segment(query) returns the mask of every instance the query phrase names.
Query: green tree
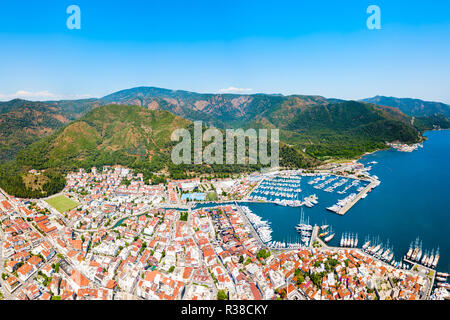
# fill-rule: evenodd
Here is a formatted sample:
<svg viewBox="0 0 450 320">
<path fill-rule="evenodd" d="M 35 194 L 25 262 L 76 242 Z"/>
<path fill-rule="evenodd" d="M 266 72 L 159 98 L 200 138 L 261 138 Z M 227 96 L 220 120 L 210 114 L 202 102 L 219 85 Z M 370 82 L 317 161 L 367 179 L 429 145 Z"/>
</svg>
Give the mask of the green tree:
<svg viewBox="0 0 450 320">
<path fill-rule="evenodd" d="M 217 294 L 217 300 L 228 300 L 228 294 L 224 291 L 226 290 L 219 290 Z"/>
</svg>

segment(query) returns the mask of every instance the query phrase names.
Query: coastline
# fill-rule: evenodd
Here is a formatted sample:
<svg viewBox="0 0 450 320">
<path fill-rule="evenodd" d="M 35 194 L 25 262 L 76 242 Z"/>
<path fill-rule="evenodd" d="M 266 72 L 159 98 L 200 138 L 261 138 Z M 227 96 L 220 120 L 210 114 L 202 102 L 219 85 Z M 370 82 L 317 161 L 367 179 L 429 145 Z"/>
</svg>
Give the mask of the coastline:
<svg viewBox="0 0 450 320">
<path fill-rule="evenodd" d="M 359 161 L 365 156 L 373 154 L 380 151 L 387 150 L 391 149 L 393 147 L 389 147 L 387 144 L 386 147 L 387 148 L 382 148 L 372 151 L 363 153 L 363 154 L 359 156 L 354 159 L 347 159 L 350 161 L 354 163 Z M 443 128 L 445 129 L 440 128 L 438 129 L 433 129 L 425 130 L 421 136 L 421 141 L 417 143 L 422 143 L 428 140 L 428 137 L 425 136 L 425 133 L 430 132 L 439 131 L 443 131 L 450 130 L 450 128 Z M 328 163 L 324 163 L 326 164 L 331 163 L 335 163 L 332 161 L 339 161 L 339 159 L 330 159 Z M 414 143 L 412 144 L 408 144 L 406 145 L 411 145 L 416 144 Z M 317 167 L 320 168 L 318 167 L 323 166 L 321 165 Z"/>
</svg>

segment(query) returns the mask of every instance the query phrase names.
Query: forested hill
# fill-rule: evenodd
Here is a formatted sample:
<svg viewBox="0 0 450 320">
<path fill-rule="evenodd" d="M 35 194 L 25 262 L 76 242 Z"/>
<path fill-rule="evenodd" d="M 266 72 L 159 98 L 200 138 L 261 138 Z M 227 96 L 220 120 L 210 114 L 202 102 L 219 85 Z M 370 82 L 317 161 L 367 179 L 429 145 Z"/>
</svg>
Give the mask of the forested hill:
<svg viewBox="0 0 450 320">
<path fill-rule="evenodd" d="M 364 153 L 385 147 L 385 142 L 396 141 L 411 143 L 420 141 L 420 135 L 417 129 L 410 122 L 410 118 L 396 110 L 375 105 L 351 101 L 336 103 L 321 106 L 315 106 L 304 110 L 287 123 L 284 135 L 284 140 L 304 150 L 309 154 L 323 160 L 330 158 L 354 158 Z"/>
<path fill-rule="evenodd" d="M 49 102 L 34 102 L 18 99 L 7 102 L 0 102 L 0 162 L 14 158 L 18 152 L 27 146 L 43 137 L 50 135 L 56 130 L 76 119 L 80 117 L 99 103 L 96 99 L 59 101 Z"/>
<path fill-rule="evenodd" d="M 411 116 L 421 117 L 426 116 L 430 116 L 438 114 L 442 114 L 448 118 L 450 117 L 450 105 L 440 102 L 426 101 L 418 99 L 404 98 L 400 98 L 380 96 L 376 96 L 372 98 L 363 99 L 363 101 L 372 103 L 380 105 L 389 106 L 397 108 L 404 113 Z"/>
<path fill-rule="evenodd" d="M 163 182 L 165 177 L 174 179 L 185 178 L 201 174 L 220 176 L 228 176 L 233 173 L 248 172 L 261 169 L 261 165 L 174 165 L 170 160 L 170 153 L 175 143 L 171 141 L 171 134 L 175 129 L 186 128 L 192 132 L 193 127 L 190 121 L 163 110 L 151 110 L 138 106 L 108 105 L 94 109 L 82 117 L 20 151 L 16 159 L 0 166 L 0 186 L 10 193 L 22 197 L 42 197 L 61 190 L 64 185 L 64 174 L 81 167 L 87 169 L 98 166 L 121 164 L 144 174 L 144 179 L 152 179 L 153 183 Z M 319 161 L 293 148 L 281 145 L 281 161 L 284 166 L 299 167 L 309 167 L 317 165 Z M 43 173 L 37 177 L 30 173 L 31 168 Z M 163 175 L 155 175 L 156 171 Z"/>
<path fill-rule="evenodd" d="M 315 117 L 324 116 L 323 120 L 330 124 L 324 113 L 317 112 L 317 107 L 324 107 L 326 111 L 329 106 L 346 101 L 335 99 L 328 99 L 321 96 L 303 95 L 259 94 L 207 94 L 151 87 L 138 87 L 119 91 L 99 99 L 70 100 L 39 102 L 32 102 L 18 99 L 7 102 L 0 102 L 0 162 L 14 158 L 18 152 L 39 139 L 50 135 L 56 130 L 73 121 L 95 108 L 108 104 L 137 105 L 150 110 L 165 110 L 186 119 L 193 121 L 201 120 L 205 123 L 222 128 L 257 127 L 278 128 L 284 130 L 286 142 L 310 141 L 321 142 L 320 153 L 329 156 L 357 155 L 361 151 L 368 148 L 363 145 L 359 147 L 358 132 L 352 132 L 352 139 L 348 140 L 357 152 L 335 153 L 333 148 L 326 147 L 326 138 L 321 130 L 321 137 L 317 136 L 317 129 L 324 126 L 321 120 L 310 122 L 315 124 L 314 133 L 309 135 L 297 127 L 308 114 Z M 421 130 L 447 126 L 445 119 L 436 117 L 435 112 L 448 112 L 448 105 L 411 99 L 376 97 L 366 100 L 377 105 L 381 104 L 386 106 L 376 108 L 384 110 L 390 120 L 408 122 L 419 126 Z M 339 124 L 346 121 L 345 116 L 334 113 L 329 113 Z M 383 127 L 378 123 L 376 132 L 369 128 L 364 132 L 370 132 L 378 140 L 377 134 L 381 132 Z M 386 138 L 402 139 L 398 136 L 388 134 Z M 416 117 L 418 121 L 411 121 L 411 115 Z M 312 113 L 302 113 L 310 109 Z M 297 137 L 300 132 L 304 137 Z M 302 150 L 306 147 L 302 142 Z M 307 147 L 310 151 L 315 148 Z M 338 130 L 334 126 L 332 131 Z M 288 137 L 295 137 L 294 141 Z M 350 113 L 347 118 L 351 120 Z"/>
</svg>

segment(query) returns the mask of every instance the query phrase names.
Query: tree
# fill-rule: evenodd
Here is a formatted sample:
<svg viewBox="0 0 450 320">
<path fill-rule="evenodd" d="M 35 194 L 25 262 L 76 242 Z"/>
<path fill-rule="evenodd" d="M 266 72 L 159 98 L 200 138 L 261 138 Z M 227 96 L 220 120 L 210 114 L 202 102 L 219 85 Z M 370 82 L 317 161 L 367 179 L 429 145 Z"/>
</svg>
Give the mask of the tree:
<svg viewBox="0 0 450 320">
<path fill-rule="evenodd" d="M 124 185 L 128 187 L 131 183 L 131 181 L 126 178 L 124 178 L 123 180 L 122 178 L 121 185 Z"/>
<path fill-rule="evenodd" d="M 180 221 L 187 221 L 188 219 L 188 212 L 181 212 L 180 219 Z"/>
<path fill-rule="evenodd" d="M 304 279 L 303 275 L 298 275 L 297 278 L 297 285 L 299 285 L 305 281 L 305 277 Z"/>
<path fill-rule="evenodd" d="M 224 291 L 226 290 L 219 290 L 217 294 L 217 300 L 228 300 L 228 294 Z"/>
<path fill-rule="evenodd" d="M 262 249 L 257 253 L 257 256 L 259 259 L 264 258 L 262 259 L 267 259 L 271 255 L 270 251 L 263 249 Z"/>
</svg>

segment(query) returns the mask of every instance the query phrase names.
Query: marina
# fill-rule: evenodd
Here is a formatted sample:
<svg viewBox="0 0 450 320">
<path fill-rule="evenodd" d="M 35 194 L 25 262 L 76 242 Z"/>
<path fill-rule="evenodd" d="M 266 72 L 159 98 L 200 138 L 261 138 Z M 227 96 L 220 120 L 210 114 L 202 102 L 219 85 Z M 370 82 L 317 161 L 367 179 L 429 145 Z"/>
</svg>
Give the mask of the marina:
<svg viewBox="0 0 450 320">
<path fill-rule="evenodd" d="M 368 192 L 371 192 L 373 188 L 377 187 L 380 183 L 378 180 L 374 180 L 369 183 L 369 185 L 361 189 L 359 193 L 357 194 L 353 193 L 341 200 L 338 200 L 338 203 L 326 209 L 328 210 L 336 213 L 340 215 L 343 215 L 355 205 L 360 199 L 364 199 L 367 196 Z"/>
<path fill-rule="evenodd" d="M 249 201 L 257 201 L 273 203 L 282 206 L 299 207 L 303 206 L 311 208 L 319 203 L 319 195 L 310 191 L 304 191 L 301 187 L 302 180 L 307 181 L 307 185 L 312 186 L 314 189 L 329 193 L 337 192 L 339 194 L 345 194 L 350 190 L 355 191 L 339 201 L 335 204 L 327 208 L 327 210 L 343 215 L 354 205 L 361 199 L 365 198 L 371 190 L 381 183 L 375 179 L 369 181 L 355 178 L 347 178 L 326 173 L 320 173 L 316 175 L 305 175 L 301 174 L 289 176 L 282 176 L 266 177 L 252 192 L 247 199 Z M 324 189 L 325 185 L 329 187 Z M 307 189 L 312 189 L 308 186 Z"/>
<path fill-rule="evenodd" d="M 360 161 L 367 167 L 371 165 L 371 176 L 378 176 L 381 184 L 363 196 L 342 216 L 325 209 L 337 203 L 343 196 L 337 192 L 328 192 L 313 187 L 335 178 L 324 186 L 333 184 L 339 180 L 333 175 L 320 175 L 302 176 L 300 186 L 303 198 L 314 193 L 318 196 L 318 204 L 310 208 L 305 206 L 299 207 L 281 206 L 271 203 L 249 202 L 245 203 L 254 213 L 271 222 L 272 234 L 272 241 L 286 242 L 301 242 L 301 237 L 294 228 L 299 222 L 302 207 L 306 220 L 309 216 L 309 224 L 321 226 L 326 220 L 336 235 L 327 243 L 338 248 L 343 233 L 358 233 L 358 247 L 362 248 L 368 238 L 373 241 L 378 237 L 383 238 L 384 247 L 381 255 L 388 259 L 392 256 L 389 264 L 410 268 L 411 263 L 403 259 L 414 239 L 419 235 L 426 248 L 428 259 L 439 249 L 440 256 L 435 270 L 450 273 L 450 243 L 445 235 L 450 234 L 450 226 L 445 208 L 450 207 L 446 184 L 450 179 L 450 171 L 441 169 L 450 166 L 450 159 L 441 150 L 450 150 L 450 130 L 426 132 L 428 138 L 423 147 L 412 153 L 399 152 L 393 149 L 380 151 L 363 157 Z M 357 186 L 347 190 L 347 196 L 358 191 Z M 385 253 L 389 248 L 389 254 Z"/>
<path fill-rule="evenodd" d="M 418 236 L 415 241 L 410 244 L 409 249 L 405 255 L 403 259 L 405 261 L 412 264 L 416 263 L 428 268 L 432 269 L 436 268 L 440 258 L 440 254 L 439 247 L 435 250 L 436 249 L 429 250 L 423 249 L 423 243 Z"/>
<path fill-rule="evenodd" d="M 332 185 L 340 178 L 329 174 L 304 174 L 294 183 L 302 190 L 296 198 L 301 199 L 316 193 L 319 203 L 310 208 L 306 206 L 296 207 L 278 205 L 272 201 L 268 203 L 255 200 L 237 202 L 241 205 L 246 206 L 263 220 L 270 222 L 271 240 L 268 244 L 277 248 L 287 248 L 290 244 L 294 246 L 305 246 L 301 236 L 295 228 L 300 223 L 303 208 L 303 218 L 309 225 L 318 226 L 328 225 L 331 229 L 319 230 L 320 239 L 332 247 L 339 247 L 343 233 L 358 235 L 357 248 L 363 249 L 368 240 L 372 243 L 369 248 L 380 246 L 374 253 L 389 261 L 389 264 L 400 267 L 409 268 L 418 261 L 407 261 L 403 259 L 413 241 L 419 234 L 429 257 L 436 254 L 438 247 L 440 256 L 435 270 L 450 273 L 450 243 L 445 235 L 450 233 L 450 225 L 442 222 L 449 221 L 444 209 L 450 206 L 444 181 L 450 181 L 450 171 L 439 169 L 450 165 L 450 160 L 442 156 L 441 148 L 450 148 L 450 131 L 434 131 L 425 133 L 430 138 L 424 143 L 424 147 L 412 153 L 405 153 L 392 150 L 381 151 L 365 156 L 359 161 L 367 167 L 371 165 L 371 176 L 380 177 L 381 184 L 356 202 L 346 214 L 342 216 L 325 209 L 337 203 L 343 196 L 337 192 L 342 190 L 353 181 L 349 181 L 334 192 L 328 192 L 314 187 L 332 179 L 328 184 Z M 358 191 L 364 184 L 347 189 L 347 196 Z M 411 183 L 403 183 L 412 177 Z M 250 196 L 259 196 L 256 192 Z M 407 162 L 408 166 L 403 165 Z"/>
</svg>

